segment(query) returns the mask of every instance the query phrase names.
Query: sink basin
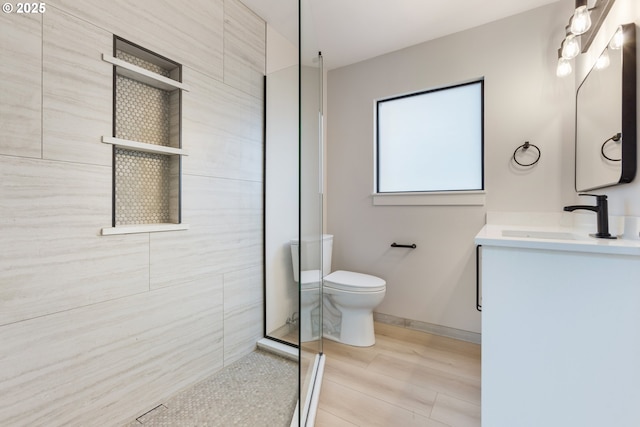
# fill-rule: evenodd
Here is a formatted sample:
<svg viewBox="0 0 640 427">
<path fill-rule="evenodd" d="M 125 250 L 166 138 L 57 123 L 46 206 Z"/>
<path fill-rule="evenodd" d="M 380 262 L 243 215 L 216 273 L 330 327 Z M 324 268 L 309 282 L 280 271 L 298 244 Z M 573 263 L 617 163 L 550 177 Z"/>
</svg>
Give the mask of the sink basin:
<svg viewBox="0 0 640 427">
<path fill-rule="evenodd" d="M 568 232 L 552 231 L 526 230 L 502 230 L 502 237 L 514 237 L 529 238 L 542 239 L 565 240 L 576 240 L 576 236 L 572 233 Z"/>
</svg>

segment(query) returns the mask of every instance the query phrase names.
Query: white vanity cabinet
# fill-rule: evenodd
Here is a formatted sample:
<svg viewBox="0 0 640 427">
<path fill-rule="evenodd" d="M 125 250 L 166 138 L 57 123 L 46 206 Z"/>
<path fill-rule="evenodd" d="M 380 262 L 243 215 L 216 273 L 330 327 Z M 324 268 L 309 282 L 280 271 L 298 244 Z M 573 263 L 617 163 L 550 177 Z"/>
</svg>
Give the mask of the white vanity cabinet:
<svg viewBox="0 0 640 427">
<path fill-rule="evenodd" d="M 638 241 L 601 241 L 584 235 L 584 239 L 570 240 L 548 238 L 504 237 L 500 227 L 485 226 L 476 238 L 476 243 L 482 245 L 481 268 L 482 300 L 482 426 L 494 427 L 640 426 L 640 245 Z"/>
</svg>

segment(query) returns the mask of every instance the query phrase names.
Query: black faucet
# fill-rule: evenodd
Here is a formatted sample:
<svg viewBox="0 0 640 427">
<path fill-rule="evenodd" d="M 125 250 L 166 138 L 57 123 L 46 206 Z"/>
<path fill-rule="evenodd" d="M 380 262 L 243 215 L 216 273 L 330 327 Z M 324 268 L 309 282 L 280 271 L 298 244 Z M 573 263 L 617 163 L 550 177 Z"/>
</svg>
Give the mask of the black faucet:
<svg viewBox="0 0 640 427">
<path fill-rule="evenodd" d="M 590 234 L 597 238 L 616 239 L 616 236 L 612 236 L 609 232 L 608 227 L 608 204 L 606 195 L 600 195 L 581 193 L 578 196 L 591 196 L 596 197 L 596 206 L 586 205 L 579 205 L 565 206 L 563 211 L 586 210 L 596 212 L 597 216 L 597 234 Z"/>
</svg>

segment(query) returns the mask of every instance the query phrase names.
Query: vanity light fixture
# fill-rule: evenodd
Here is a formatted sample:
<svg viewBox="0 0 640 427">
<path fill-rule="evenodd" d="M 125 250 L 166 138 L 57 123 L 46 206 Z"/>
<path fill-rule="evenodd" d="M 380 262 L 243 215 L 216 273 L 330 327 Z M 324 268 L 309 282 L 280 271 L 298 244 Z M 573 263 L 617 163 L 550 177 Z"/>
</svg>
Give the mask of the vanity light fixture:
<svg viewBox="0 0 640 427">
<path fill-rule="evenodd" d="M 574 13 L 571 19 L 571 32 L 576 35 L 581 35 L 588 31 L 591 26 L 591 20 L 590 11 L 587 6 L 587 0 L 576 0 L 576 8 Z"/>
<path fill-rule="evenodd" d="M 561 46 L 558 52 L 558 60 L 556 74 L 559 77 L 564 77 L 570 75 L 572 71 L 570 60 L 576 57 L 580 52 L 580 48 L 579 39 L 575 35 L 570 33 L 567 26 L 567 35 L 561 44 Z"/>
<path fill-rule="evenodd" d="M 556 73 L 558 77 L 564 77 L 572 73 L 572 67 L 569 59 L 563 58 L 560 53 L 559 56 Z"/>
<path fill-rule="evenodd" d="M 579 39 L 573 34 L 568 34 L 562 44 L 562 57 L 569 60 L 575 58 L 580 52 L 580 46 Z"/>
<path fill-rule="evenodd" d="M 588 49 L 603 21 L 615 0 L 579 0 L 575 0 L 575 8 L 573 13 L 566 28 L 566 35 L 560 46 L 560 53 L 557 66 L 556 73 L 558 77 L 563 77 L 572 73 L 571 66 L 569 61 Z M 610 49 L 619 49 L 622 44 L 622 31 L 619 36 L 616 32 L 615 44 L 613 40 Z M 603 63 L 609 58 L 601 58 L 603 68 L 607 66 Z M 588 3 L 591 1 L 592 6 L 590 9 Z"/>
</svg>

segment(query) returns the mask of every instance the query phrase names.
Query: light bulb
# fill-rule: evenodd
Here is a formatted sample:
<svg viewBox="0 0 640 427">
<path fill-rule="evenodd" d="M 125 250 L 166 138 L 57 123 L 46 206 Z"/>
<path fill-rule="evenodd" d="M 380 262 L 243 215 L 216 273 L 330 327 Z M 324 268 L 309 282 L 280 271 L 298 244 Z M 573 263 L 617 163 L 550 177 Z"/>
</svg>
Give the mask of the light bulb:
<svg viewBox="0 0 640 427">
<path fill-rule="evenodd" d="M 575 11 L 573 16 L 571 20 L 571 32 L 576 35 L 580 35 L 588 31 L 591 26 L 591 22 L 590 13 L 586 5 L 577 7 Z"/>
<path fill-rule="evenodd" d="M 624 42 L 624 34 L 621 27 L 619 27 L 613 37 L 609 44 L 609 47 L 614 50 L 618 50 L 619 49 L 623 46 Z"/>
<path fill-rule="evenodd" d="M 565 58 L 561 57 L 560 57 L 558 61 L 556 73 L 558 77 L 564 77 L 572 73 L 572 69 L 570 61 Z"/>
<path fill-rule="evenodd" d="M 607 68 L 610 64 L 610 60 L 607 49 L 605 49 L 601 55 L 597 60 L 595 64 L 595 68 L 601 70 Z"/>
<path fill-rule="evenodd" d="M 574 58 L 579 54 L 580 50 L 580 45 L 578 39 L 575 35 L 571 34 L 565 38 L 562 44 L 562 52 L 561 54 L 563 58 L 570 59 Z"/>
</svg>

